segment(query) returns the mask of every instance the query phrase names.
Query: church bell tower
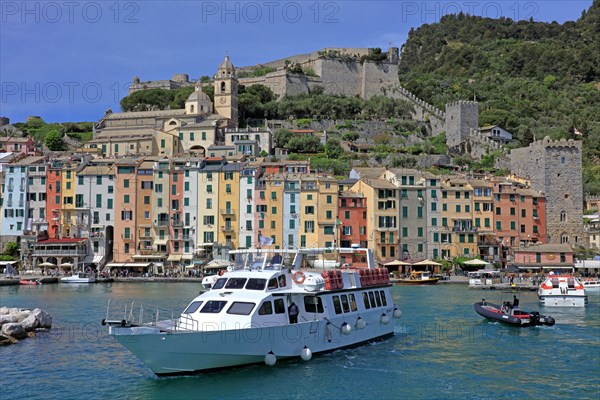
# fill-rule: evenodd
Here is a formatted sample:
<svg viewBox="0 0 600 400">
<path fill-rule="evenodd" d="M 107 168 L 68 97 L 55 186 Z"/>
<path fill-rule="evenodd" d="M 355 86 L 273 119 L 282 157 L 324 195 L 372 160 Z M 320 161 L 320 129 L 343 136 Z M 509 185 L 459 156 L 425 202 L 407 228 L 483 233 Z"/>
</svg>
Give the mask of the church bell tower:
<svg viewBox="0 0 600 400">
<path fill-rule="evenodd" d="M 214 77 L 214 109 L 217 114 L 229 119 L 237 126 L 238 122 L 238 81 L 236 77 L 234 65 L 230 62 L 228 54 L 226 55 L 224 60 L 219 67 L 217 73 Z"/>
</svg>

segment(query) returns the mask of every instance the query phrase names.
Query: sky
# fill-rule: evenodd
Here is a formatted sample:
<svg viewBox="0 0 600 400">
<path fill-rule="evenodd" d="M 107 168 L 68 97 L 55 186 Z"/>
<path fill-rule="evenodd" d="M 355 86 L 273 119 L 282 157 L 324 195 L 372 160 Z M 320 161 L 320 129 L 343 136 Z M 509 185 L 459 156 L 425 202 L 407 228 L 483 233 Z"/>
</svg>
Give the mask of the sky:
<svg viewBox="0 0 600 400">
<path fill-rule="evenodd" d="M 40 116 L 47 122 L 98 121 L 107 109 L 120 110 L 119 104 L 134 76 L 139 76 L 142 81 L 166 79 L 177 73 L 187 73 L 192 80 L 204 75 L 212 76 L 227 52 L 235 66 L 246 66 L 319 50 L 326 47 L 401 47 L 406 40 L 410 29 L 428 23 L 438 22 L 441 16 L 462 11 L 469 14 L 495 18 L 502 16 L 518 20 L 532 18 L 536 21 L 559 22 L 578 19 L 583 11 L 591 6 L 592 0 L 496 1 L 319 1 L 312 0 L 284 1 L 119 1 L 115 0 L 15 1 L 0 0 L 0 116 L 9 117 L 11 122 L 23 122 L 28 115 Z"/>
</svg>

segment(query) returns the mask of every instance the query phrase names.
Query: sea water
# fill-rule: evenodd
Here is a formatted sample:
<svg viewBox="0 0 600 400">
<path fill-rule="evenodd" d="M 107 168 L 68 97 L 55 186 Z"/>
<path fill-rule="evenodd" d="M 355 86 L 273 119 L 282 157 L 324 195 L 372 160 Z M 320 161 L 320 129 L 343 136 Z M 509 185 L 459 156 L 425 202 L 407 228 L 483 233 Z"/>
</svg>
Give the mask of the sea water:
<svg viewBox="0 0 600 400">
<path fill-rule="evenodd" d="M 473 303 L 482 299 L 497 303 L 512 299 L 513 294 L 491 291 L 470 290 L 461 285 L 441 285 L 425 287 L 394 287 L 391 295 L 404 313 L 397 321 L 393 338 L 351 349 L 315 356 L 307 363 L 299 359 L 278 362 L 274 367 L 256 365 L 186 377 L 157 378 L 135 357 L 111 338 L 100 322 L 104 317 L 108 300 L 128 300 L 181 311 L 199 291 L 199 283 L 114 283 L 106 284 L 19 286 L 0 287 L 0 306 L 29 308 L 38 307 L 53 315 L 53 329 L 16 344 L 0 348 L 0 396 L 2 400 L 32 398 L 55 399 L 234 399 L 502 399 L 506 398 L 523 399 L 600 399 L 600 294 L 591 294 L 586 308 L 554 308 L 539 306 L 535 292 L 519 293 L 521 309 L 553 315 L 557 322 L 553 327 L 516 328 L 489 322 L 473 312 Z"/>
</svg>

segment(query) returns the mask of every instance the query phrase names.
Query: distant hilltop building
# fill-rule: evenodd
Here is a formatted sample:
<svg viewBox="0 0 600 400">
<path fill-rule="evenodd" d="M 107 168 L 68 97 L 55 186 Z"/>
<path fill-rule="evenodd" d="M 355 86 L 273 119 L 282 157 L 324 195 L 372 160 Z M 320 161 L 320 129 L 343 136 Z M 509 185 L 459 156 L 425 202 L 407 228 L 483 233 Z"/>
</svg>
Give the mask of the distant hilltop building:
<svg viewBox="0 0 600 400">
<path fill-rule="evenodd" d="M 117 113 L 107 110 L 105 114 L 94 126 L 94 139 L 86 143 L 85 151 L 112 157 L 131 155 L 155 155 L 168 156 L 189 152 L 204 156 L 210 146 L 225 143 L 227 133 L 237 129 L 238 122 L 238 82 L 235 68 L 227 55 L 213 77 L 214 93 L 214 103 L 202 90 L 202 82 L 195 83 L 195 89 L 187 99 L 183 109 L 139 111 Z M 270 152 L 270 141 L 263 140 L 263 143 L 249 144 L 253 147 Z M 189 83 L 186 75 L 181 74 L 174 76 L 180 84 Z M 258 141 L 262 137 L 259 131 L 251 135 Z M 249 136 L 240 135 L 240 140 L 248 140 Z M 154 87 L 162 85 L 157 83 Z"/>
<path fill-rule="evenodd" d="M 238 69 L 238 76 L 234 86 L 227 87 L 231 92 L 232 103 L 221 103 L 222 99 L 215 96 L 215 112 L 227 118 L 237 121 L 237 96 L 237 85 L 250 86 L 260 84 L 268 87 L 278 96 L 305 94 L 320 90 L 327 94 L 342 95 L 366 99 L 379 95 L 405 100 L 413 105 L 412 119 L 428 122 L 431 135 L 437 135 L 445 131 L 448 146 L 451 152 L 457 154 L 468 154 L 476 158 L 480 158 L 491 150 L 500 149 L 512 139 L 512 134 L 499 127 L 485 127 L 480 129 L 478 125 L 478 103 L 474 101 L 458 101 L 447 104 L 443 111 L 422 100 L 401 86 L 398 78 L 400 54 L 398 47 L 390 47 L 386 52 L 371 48 L 327 48 L 307 54 L 296 55 L 257 65 Z M 176 74 L 169 80 L 163 80 L 143 82 L 136 76 L 130 87 L 130 93 L 140 90 L 155 88 L 172 89 L 193 85 L 186 74 Z M 214 83 L 217 90 L 217 80 L 222 79 L 216 74 Z"/>
</svg>

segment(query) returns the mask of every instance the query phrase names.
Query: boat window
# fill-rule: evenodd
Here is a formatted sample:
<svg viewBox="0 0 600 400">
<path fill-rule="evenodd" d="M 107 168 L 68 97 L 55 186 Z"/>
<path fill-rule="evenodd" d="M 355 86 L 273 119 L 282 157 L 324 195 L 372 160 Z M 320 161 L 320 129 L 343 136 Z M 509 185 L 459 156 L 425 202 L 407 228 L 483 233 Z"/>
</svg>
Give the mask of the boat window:
<svg viewBox="0 0 600 400">
<path fill-rule="evenodd" d="M 333 296 L 332 300 L 333 300 L 334 309 L 336 314 L 341 314 L 342 312 L 339 296 Z"/>
<path fill-rule="evenodd" d="M 247 279 L 248 278 L 229 278 L 225 286 L 226 289 L 242 289 L 246 283 Z"/>
<path fill-rule="evenodd" d="M 322 301 L 320 297 L 314 296 L 305 296 L 304 299 L 304 307 L 306 312 L 311 313 L 323 313 L 324 311 Z"/>
<path fill-rule="evenodd" d="M 357 311 L 357 306 L 354 294 L 349 294 L 348 296 L 349 298 L 351 311 Z"/>
<path fill-rule="evenodd" d="M 275 313 L 278 314 L 283 314 L 286 312 L 283 299 L 276 299 L 274 302 L 275 309 Z"/>
<path fill-rule="evenodd" d="M 212 288 L 213 289 L 222 289 L 225 284 L 227 280 L 227 278 L 219 278 L 215 283 Z"/>
<path fill-rule="evenodd" d="M 363 297 L 364 305 L 366 309 L 370 309 L 370 305 L 367 292 L 364 292 L 362 293 Z"/>
<path fill-rule="evenodd" d="M 268 289 L 276 289 L 278 286 L 277 282 L 277 278 L 271 278 L 268 282 Z"/>
<path fill-rule="evenodd" d="M 194 301 L 187 307 L 185 311 L 183 311 L 183 314 L 191 314 L 195 312 L 196 312 L 203 302 L 204 301 Z"/>
<path fill-rule="evenodd" d="M 266 283 L 266 279 L 254 278 L 249 278 L 245 288 L 249 290 L 264 290 L 265 288 Z"/>
<path fill-rule="evenodd" d="M 378 307 L 381 307 L 382 303 L 381 305 L 381 300 L 380 295 L 378 291 L 375 291 L 375 295 L 376 301 Z"/>
<path fill-rule="evenodd" d="M 227 301 L 207 301 L 203 308 L 202 308 L 200 312 L 203 313 L 219 313 L 224 307 L 227 303 Z"/>
<path fill-rule="evenodd" d="M 575 282 L 573 278 L 569 278 L 567 281 L 567 284 L 569 288 L 574 288 L 575 286 Z"/>
<path fill-rule="evenodd" d="M 559 286 L 559 282 L 557 278 L 553 278 L 551 279 L 552 285 L 553 288 L 558 288 Z"/>
<path fill-rule="evenodd" d="M 252 311 L 255 305 L 255 303 L 249 302 L 233 302 L 232 304 L 227 311 L 228 314 L 241 315 L 249 315 Z"/>
<path fill-rule="evenodd" d="M 269 315 L 273 313 L 273 309 L 271 301 L 266 301 L 264 302 L 263 302 L 258 311 L 258 314 L 261 315 Z"/>
<path fill-rule="evenodd" d="M 348 299 L 346 295 L 341 295 L 341 301 L 344 313 L 346 313 L 350 311 Z"/>
<path fill-rule="evenodd" d="M 284 275 L 280 275 L 278 278 L 279 287 L 286 287 L 286 276 Z"/>
<path fill-rule="evenodd" d="M 383 306 L 387 306 L 387 301 L 385 291 L 381 290 L 380 293 L 381 295 L 381 299 Z"/>
<path fill-rule="evenodd" d="M 376 306 L 376 304 L 373 292 L 369 292 L 369 297 L 372 309 L 373 308 L 377 307 Z"/>
</svg>

